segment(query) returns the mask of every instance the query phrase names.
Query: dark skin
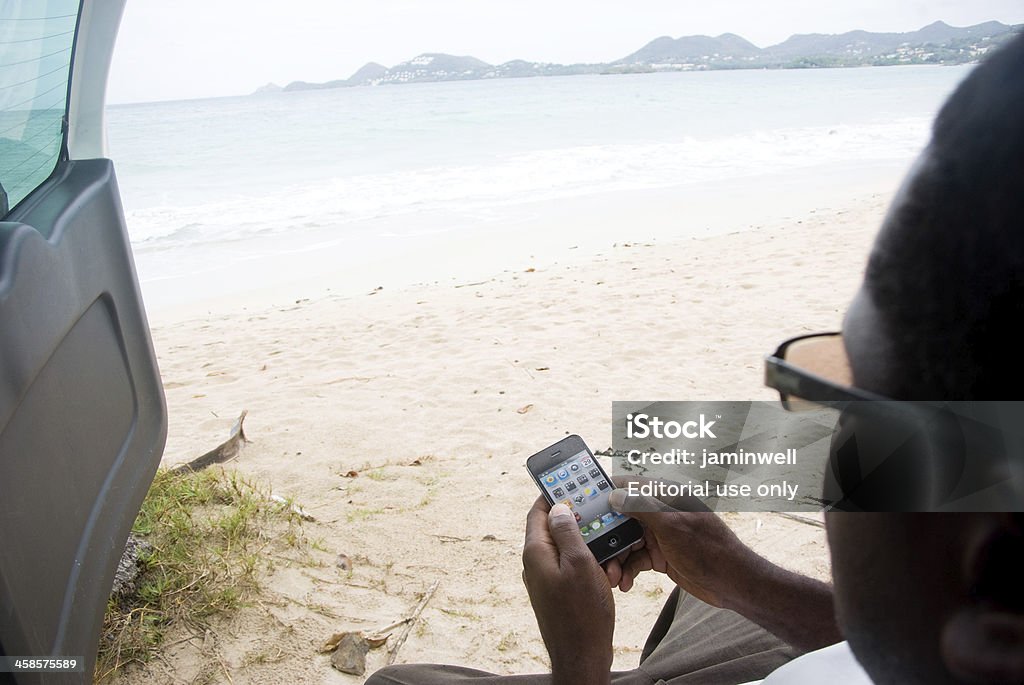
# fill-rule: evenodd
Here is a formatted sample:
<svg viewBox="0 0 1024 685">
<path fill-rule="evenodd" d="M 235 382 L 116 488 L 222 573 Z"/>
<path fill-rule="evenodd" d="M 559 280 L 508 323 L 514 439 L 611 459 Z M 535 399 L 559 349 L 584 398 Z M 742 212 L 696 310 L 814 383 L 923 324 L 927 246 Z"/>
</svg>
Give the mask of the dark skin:
<svg viewBox="0 0 1024 685">
<path fill-rule="evenodd" d="M 644 547 L 634 551 L 623 561 L 618 588 L 628 592 L 638 574 L 650 570 L 666 574 L 682 589 L 710 605 L 735 611 L 802 651 L 812 651 L 842 640 L 834 616 L 832 590 L 827 584 L 784 569 L 768 561 L 743 544 L 715 513 L 683 511 L 649 498 L 643 508 L 658 508 L 652 511 L 637 511 L 639 498 L 628 498 L 621 489 L 612 494 L 610 502 L 616 509 L 627 510 L 645 526 Z"/>
<path fill-rule="evenodd" d="M 1019 513 L 937 514 L 873 514 L 829 513 L 826 517 L 835 588 L 778 568 L 743 545 L 715 514 L 678 511 L 656 502 L 622 504 L 622 491 L 615 491 L 613 504 L 639 519 L 645 526 L 644 545 L 601 568 L 586 548 L 567 509 L 548 514 L 548 505 L 539 498 L 528 516 L 523 573 L 558 683 L 608 683 L 614 622 L 612 586 L 628 592 L 639 573 L 652 570 L 666 574 L 683 589 L 710 604 L 739 612 L 799 649 L 813 650 L 846 638 L 863 667 L 877 684 L 1024 683 L 1024 515 Z M 856 387 L 892 397 L 890 379 L 900 371 L 867 282 L 855 298 L 844 323 L 844 340 Z M 901 231 L 896 212 L 891 209 L 882 231 Z M 918 163 L 905 188 L 930 165 Z M 904 189 L 894 201 L 894 208 L 904 201 Z"/>
<path fill-rule="evenodd" d="M 828 513 L 826 517 L 839 623 L 857 658 L 876 684 L 1023 683 L 1024 675 L 1024 517 L 1020 513 L 984 513 L 938 514 L 879 513 L 870 514 Z M 868 285 L 864 285 L 854 300 L 844 323 L 844 340 L 856 385 L 882 395 L 892 390 L 889 380 L 895 369 L 886 342 L 889 338 Z M 891 211 L 882 231 L 902 231 Z M 907 184 L 893 203 L 903 199 Z"/>
<path fill-rule="evenodd" d="M 561 504 L 552 509 L 541 496 L 528 514 L 524 552 L 524 578 L 557 681 L 566 685 L 608 682 L 611 665 L 614 622 L 613 586 L 628 592 L 638 574 L 651 570 L 666 574 L 685 591 L 712 605 L 737 611 L 799 649 L 808 651 L 833 644 L 841 639 L 834 616 L 831 588 L 825 584 L 778 567 L 746 547 L 714 512 L 681 512 L 655 501 L 646 502 L 647 506 L 660 506 L 658 511 L 637 512 L 622 503 L 624 491 L 614 491 L 612 500 L 646 526 L 643 545 L 607 563 L 603 570 L 583 541 L 573 515 Z"/>
<path fill-rule="evenodd" d="M 523 576 L 551 662 L 554 681 L 563 685 L 599 685 L 609 682 L 612 659 L 612 641 L 615 615 L 611 581 L 584 542 L 574 517 L 565 504 L 557 504 L 552 509 L 541 496 L 528 513 L 523 554 Z"/>
</svg>

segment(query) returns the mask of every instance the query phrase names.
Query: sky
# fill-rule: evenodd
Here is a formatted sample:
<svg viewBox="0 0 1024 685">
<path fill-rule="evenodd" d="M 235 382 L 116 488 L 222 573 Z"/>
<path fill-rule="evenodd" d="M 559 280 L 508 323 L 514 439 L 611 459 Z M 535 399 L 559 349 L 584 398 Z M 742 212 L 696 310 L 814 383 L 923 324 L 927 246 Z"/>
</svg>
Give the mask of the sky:
<svg viewBox="0 0 1024 685">
<path fill-rule="evenodd" d="M 735 33 L 762 47 L 780 43 L 794 33 L 840 33 L 857 28 L 872 31 L 911 31 L 938 20 L 960 27 L 994 19 L 1009 24 L 1024 23 L 1024 2 L 1017 0 L 789 0 L 639 0 L 630 4 L 621 0 L 292 0 L 274 3 L 263 0 L 128 0 L 115 49 L 108 90 L 108 103 L 123 103 L 247 94 L 270 81 L 281 86 L 296 80 L 315 82 L 346 78 L 369 60 L 391 66 L 425 52 L 471 55 L 493 64 L 515 59 L 563 63 L 612 61 L 628 55 L 658 36 Z"/>
</svg>

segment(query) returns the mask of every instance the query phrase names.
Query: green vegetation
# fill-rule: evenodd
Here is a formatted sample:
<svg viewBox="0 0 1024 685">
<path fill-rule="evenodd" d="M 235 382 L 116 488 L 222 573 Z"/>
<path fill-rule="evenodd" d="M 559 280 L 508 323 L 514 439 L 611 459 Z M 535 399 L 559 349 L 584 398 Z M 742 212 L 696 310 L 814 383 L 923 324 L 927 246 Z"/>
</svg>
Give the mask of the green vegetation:
<svg viewBox="0 0 1024 685">
<path fill-rule="evenodd" d="M 500 640 L 497 646 L 497 650 L 500 652 L 505 652 L 519 645 L 518 636 L 514 630 L 506 633 Z"/>
<path fill-rule="evenodd" d="M 297 546 L 302 541 L 301 520 L 288 505 L 269 500 L 269 493 L 233 472 L 211 469 L 193 473 L 158 472 L 133 527 L 133 534 L 149 545 L 139 556 L 140 572 L 133 591 L 124 596 L 111 597 L 105 617 L 95 676 L 101 682 L 129 663 L 149 661 L 172 628 L 180 627 L 200 635 L 212 617 L 231 613 L 259 590 L 259 574 L 267 565 L 267 546 Z"/>
</svg>

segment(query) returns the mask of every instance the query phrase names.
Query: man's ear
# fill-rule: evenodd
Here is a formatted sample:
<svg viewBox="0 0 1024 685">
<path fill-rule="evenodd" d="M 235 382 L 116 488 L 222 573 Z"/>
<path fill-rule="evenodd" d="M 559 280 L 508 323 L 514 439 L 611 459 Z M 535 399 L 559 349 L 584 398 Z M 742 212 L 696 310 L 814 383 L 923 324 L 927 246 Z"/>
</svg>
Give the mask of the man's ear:
<svg viewBox="0 0 1024 685">
<path fill-rule="evenodd" d="M 970 683 L 1006 683 L 1018 684 L 1024 682 L 1024 514 L 995 514 L 990 517 L 980 515 L 978 527 L 971 531 L 964 561 L 966 578 L 970 589 L 967 600 L 959 605 L 942 628 L 942 655 L 947 667 L 957 678 Z"/>
</svg>

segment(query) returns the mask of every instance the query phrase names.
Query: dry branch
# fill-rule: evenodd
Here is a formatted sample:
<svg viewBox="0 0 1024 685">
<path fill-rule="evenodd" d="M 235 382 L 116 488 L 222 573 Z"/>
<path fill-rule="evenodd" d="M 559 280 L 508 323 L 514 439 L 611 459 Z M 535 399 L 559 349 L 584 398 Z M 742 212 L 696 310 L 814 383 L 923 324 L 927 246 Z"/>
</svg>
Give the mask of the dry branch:
<svg viewBox="0 0 1024 685">
<path fill-rule="evenodd" d="M 398 651 L 403 646 L 416 622 L 439 585 L 440 580 L 435 580 L 423 596 L 413 613 L 407 618 L 405 628 L 388 655 L 387 665 L 393 664 L 397 658 Z"/>
<path fill-rule="evenodd" d="M 225 462 L 236 457 L 247 443 L 251 442 L 245 435 L 243 424 L 247 414 L 247 410 L 243 410 L 231 431 L 229 439 L 212 450 L 189 462 L 170 469 L 172 473 L 197 472 L 212 465 Z"/>
</svg>

